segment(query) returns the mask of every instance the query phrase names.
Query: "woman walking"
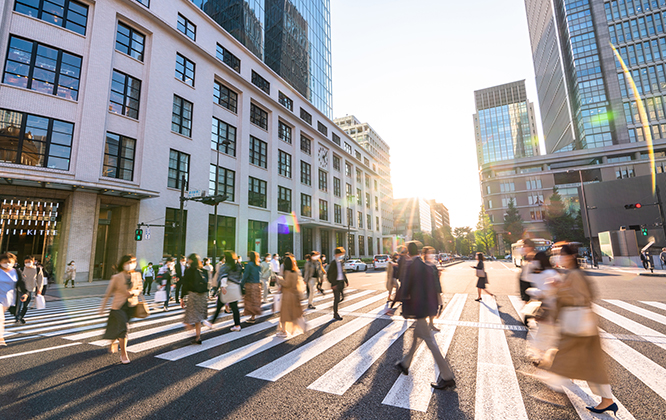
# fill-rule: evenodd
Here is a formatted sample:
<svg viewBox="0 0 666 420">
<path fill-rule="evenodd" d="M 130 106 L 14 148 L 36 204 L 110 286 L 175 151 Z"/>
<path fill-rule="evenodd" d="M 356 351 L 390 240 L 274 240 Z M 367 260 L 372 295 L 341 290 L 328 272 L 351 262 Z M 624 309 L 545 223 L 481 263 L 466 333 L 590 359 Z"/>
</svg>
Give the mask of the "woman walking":
<svg viewBox="0 0 666 420">
<path fill-rule="evenodd" d="M 321 289 L 321 284 L 326 273 L 322 265 L 319 252 L 314 251 L 305 265 L 304 270 L 304 274 L 303 281 L 307 284 L 308 296 L 308 309 L 313 310 L 317 308 L 313 306 L 315 292 L 316 288 Z"/>
<path fill-rule="evenodd" d="M 558 336 L 554 322 L 553 315 L 555 309 L 556 299 L 555 294 L 557 290 L 556 286 L 561 281 L 558 273 L 552 266 L 548 255 L 544 252 L 537 252 L 533 258 L 534 270 L 526 277 L 533 286 L 525 291 L 532 299 L 525 309 L 531 313 L 523 313 L 527 316 L 532 316 L 535 322 L 530 324 L 530 328 L 535 334 L 528 334 L 528 356 L 537 367 L 549 350 L 556 347 Z M 539 308 L 534 310 L 530 308 Z"/>
<path fill-rule="evenodd" d="M 137 265 L 136 258 L 130 254 L 122 256 L 117 266 L 118 273 L 113 275 L 108 286 L 100 308 L 100 314 L 103 314 L 107 302 L 109 297 L 113 296 L 113 298 L 107 324 L 106 331 L 103 338 L 111 341 L 109 352 L 116 353 L 118 347 L 116 342 L 119 342 L 121 362 L 128 365 L 130 362 L 126 349 L 127 345 L 127 338 L 129 330 L 129 322 L 135 312 L 135 308 L 139 301 L 138 297 L 142 292 L 142 277 L 140 273 L 135 271 Z"/>
<path fill-rule="evenodd" d="M 262 284 L 263 292 L 262 299 L 262 303 L 267 303 L 267 301 L 269 290 L 270 280 L 272 276 L 271 263 L 270 265 L 271 259 L 271 254 L 269 253 L 264 256 L 264 261 L 261 262 L 261 266 L 260 279 Z"/>
<path fill-rule="evenodd" d="M 212 328 L 212 324 L 207 321 L 207 313 L 208 271 L 204 269 L 199 256 L 193 253 L 188 258 L 188 267 L 185 272 L 183 279 L 181 306 L 185 308 L 183 323 L 186 325 L 186 329 L 190 330 L 194 327 L 197 334 L 192 344 L 202 344 L 201 335 L 201 327 L 202 321 L 207 327 Z M 187 296 L 187 303 L 185 303 L 185 296 Z"/>
<path fill-rule="evenodd" d="M 66 266 L 65 273 L 65 278 L 64 287 L 67 288 L 68 283 L 70 280 L 72 284 L 72 288 L 75 288 L 76 269 L 76 265 L 74 261 L 73 260 Z"/>
<path fill-rule="evenodd" d="M 476 287 L 478 291 L 478 298 L 474 301 L 481 302 L 481 295 L 482 291 L 494 297 L 495 295 L 486 290 L 486 286 L 489 282 L 484 267 L 484 256 L 482 252 L 477 252 L 476 257 L 478 262 L 476 266 L 470 266 L 476 270 L 476 275 L 478 278 Z"/>
<path fill-rule="evenodd" d="M 282 304 L 278 329 L 278 336 L 286 337 L 298 334 L 305 331 L 305 321 L 303 317 L 303 311 L 300 302 L 300 297 L 304 288 L 300 283 L 299 276 L 300 272 L 294 259 L 290 254 L 284 258 L 284 276 L 278 279 L 280 284 L 282 293 Z"/>
<path fill-rule="evenodd" d="M 546 380 L 553 388 L 560 389 L 569 382 L 566 378 L 587 381 L 592 392 L 602 398 L 600 403 L 595 407 L 585 407 L 593 413 L 603 413 L 607 411 L 618 412 L 618 406 L 614 402 L 607 372 L 604 363 L 604 356 L 596 323 L 596 319 L 592 313 L 591 304 L 595 296 L 591 282 L 579 267 L 577 260 L 577 248 L 573 245 L 568 244 L 562 246 L 560 250 L 560 261 L 568 271 L 556 289 L 555 318 L 559 320 L 561 330 L 558 350 L 549 369 L 551 377 Z M 588 319 L 592 321 L 588 328 L 581 328 L 581 319 Z M 570 317 L 566 315 L 573 312 L 587 313 L 582 317 Z"/>
<path fill-rule="evenodd" d="M 250 315 L 251 317 L 246 322 L 252 324 L 256 322 L 256 316 L 261 315 L 262 311 L 261 307 L 262 295 L 260 278 L 261 270 L 259 259 L 259 253 L 252 251 L 249 254 L 249 261 L 245 267 L 240 287 L 245 289 L 244 302 L 244 316 Z"/>
<path fill-rule="evenodd" d="M 398 284 L 397 277 L 397 264 L 398 254 L 396 251 L 391 257 L 388 262 L 386 272 L 386 288 L 388 292 L 387 303 L 394 301 L 395 297 L 393 293 L 394 289 L 397 295 Z"/>
<path fill-rule="evenodd" d="M 17 271 L 14 267 L 17 257 L 13 254 L 8 252 L 0 255 L 0 347 L 7 346 L 4 337 L 5 313 L 10 307 L 15 305 L 16 301 L 25 301 L 27 298 L 27 293 L 21 291 L 18 283 L 22 281 Z M 22 295 L 17 300 L 17 293 Z M 15 310 L 18 310 L 16 305 Z"/>
<path fill-rule="evenodd" d="M 241 331 L 240 320 L 240 315 L 238 307 L 238 302 L 242 296 L 241 291 L 242 271 L 240 266 L 237 262 L 237 257 L 234 251 L 225 251 L 224 256 L 224 263 L 221 267 L 217 276 L 216 282 L 220 289 L 217 302 L 217 307 L 214 315 L 210 322 L 214 323 L 218 316 L 222 307 L 227 303 L 232 310 L 234 325 L 230 330 L 236 332 Z"/>
</svg>

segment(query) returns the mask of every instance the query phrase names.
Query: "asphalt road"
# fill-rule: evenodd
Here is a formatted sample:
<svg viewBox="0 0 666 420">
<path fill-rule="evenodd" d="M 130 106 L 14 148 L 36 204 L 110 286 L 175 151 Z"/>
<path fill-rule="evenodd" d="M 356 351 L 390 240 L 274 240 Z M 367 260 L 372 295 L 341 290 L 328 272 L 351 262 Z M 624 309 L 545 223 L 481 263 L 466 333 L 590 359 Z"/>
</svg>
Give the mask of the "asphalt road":
<svg viewBox="0 0 666 420">
<path fill-rule="evenodd" d="M 410 344 L 413 330 L 405 319 L 381 315 L 385 304 L 385 271 L 353 273 L 341 310 L 343 322 L 331 322 L 331 293 L 317 297 L 317 311 L 305 311 L 310 328 L 307 333 L 287 340 L 274 338 L 276 316 L 267 311 L 255 326 L 244 323 L 241 333 L 229 333 L 229 317 L 219 320 L 214 330 L 204 332 L 202 346 L 189 345 L 190 335 L 181 328 L 181 313 L 174 305 L 169 312 L 156 311 L 147 319 L 133 321 L 130 339 L 130 365 L 120 365 L 118 355 L 109 355 L 101 337 L 106 318 L 97 314 L 106 284 L 93 284 L 70 289 L 51 288 L 46 309 L 29 311 L 26 325 L 14 325 L 9 318 L 6 323 L 7 348 L 0 348 L 0 419 L 279 419 L 549 419 L 612 418 L 608 416 L 590 417 L 584 410 L 584 403 L 594 403 L 583 385 L 564 395 L 555 393 L 530 376 L 535 370 L 524 357 L 527 332 L 519 320 L 515 304 L 517 269 L 506 262 L 488 262 L 489 288 L 498 298 L 484 298 L 484 303 L 476 303 L 476 279 L 468 261 L 445 268 L 442 273 L 445 309 L 438 322 L 437 342 L 454 370 L 458 387 L 452 391 L 431 391 L 428 384 L 436 374 L 427 350 L 416 354 L 408 376 L 402 376 L 393 366 Z M 596 284 L 603 342 L 614 394 L 626 409 L 620 419 L 666 419 L 666 280 L 606 269 L 589 272 Z"/>
</svg>

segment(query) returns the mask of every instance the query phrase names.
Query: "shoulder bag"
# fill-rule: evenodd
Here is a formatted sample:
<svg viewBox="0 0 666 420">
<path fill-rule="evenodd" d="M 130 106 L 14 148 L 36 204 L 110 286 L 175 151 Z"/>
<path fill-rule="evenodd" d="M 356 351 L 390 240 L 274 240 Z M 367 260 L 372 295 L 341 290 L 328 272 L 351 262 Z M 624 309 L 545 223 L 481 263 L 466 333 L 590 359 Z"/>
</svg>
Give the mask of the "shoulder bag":
<svg viewBox="0 0 666 420">
<path fill-rule="evenodd" d="M 485 277 L 485 273 L 483 269 L 476 268 L 476 277 Z"/>
<path fill-rule="evenodd" d="M 135 312 L 134 316 L 137 318 L 146 318 L 150 315 L 150 311 L 148 305 L 145 300 L 143 294 L 141 294 L 139 303 L 135 306 Z"/>
<path fill-rule="evenodd" d="M 598 334 L 596 315 L 589 306 L 580 305 L 582 306 L 573 306 L 560 308 L 559 317 L 560 334 L 567 335 L 577 337 L 590 337 Z"/>
</svg>

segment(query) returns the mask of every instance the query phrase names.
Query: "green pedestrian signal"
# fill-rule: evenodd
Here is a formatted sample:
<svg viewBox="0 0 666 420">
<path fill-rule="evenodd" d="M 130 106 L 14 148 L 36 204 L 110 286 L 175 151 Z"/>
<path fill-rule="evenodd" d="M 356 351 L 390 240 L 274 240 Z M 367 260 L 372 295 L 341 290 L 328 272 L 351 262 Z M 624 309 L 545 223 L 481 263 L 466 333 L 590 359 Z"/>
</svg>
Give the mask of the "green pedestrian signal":
<svg viewBox="0 0 666 420">
<path fill-rule="evenodd" d="M 141 241 L 143 237 L 143 230 L 141 229 L 136 229 L 135 232 L 135 241 Z"/>
<path fill-rule="evenodd" d="M 647 236 L 648 234 L 648 229 L 645 227 L 641 227 L 641 231 L 643 236 Z"/>
</svg>

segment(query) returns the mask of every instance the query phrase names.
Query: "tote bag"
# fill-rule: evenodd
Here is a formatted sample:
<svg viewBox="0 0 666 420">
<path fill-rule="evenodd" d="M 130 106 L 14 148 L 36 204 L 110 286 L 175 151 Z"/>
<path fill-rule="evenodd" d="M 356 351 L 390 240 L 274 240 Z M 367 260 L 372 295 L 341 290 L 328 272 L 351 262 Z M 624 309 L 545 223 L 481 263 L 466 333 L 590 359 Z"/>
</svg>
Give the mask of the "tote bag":
<svg viewBox="0 0 666 420">
<path fill-rule="evenodd" d="M 146 318 L 150 315 L 150 311 L 148 306 L 143 295 L 141 295 L 141 299 L 139 303 L 136 305 L 135 310 L 134 316 L 137 318 Z"/>
<path fill-rule="evenodd" d="M 166 290 L 159 290 L 155 292 L 154 301 L 155 302 L 162 302 L 166 301 L 167 293 L 166 295 Z"/>
<path fill-rule="evenodd" d="M 43 295 L 39 295 L 35 296 L 35 303 L 36 309 L 44 309 L 45 307 L 45 299 Z"/>
<path fill-rule="evenodd" d="M 559 318 L 561 334 L 579 337 L 587 337 L 597 335 L 597 321 L 595 315 L 590 307 L 578 306 L 573 306 L 571 307 L 565 307 L 560 310 Z"/>
<path fill-rule="evenodd" d="M 275 313 L 280 312 L 281 308 L 282 300 L 282 293 L 275 293 L 277 294 L 273 294 L 273 312 Z"/>
</svg>

